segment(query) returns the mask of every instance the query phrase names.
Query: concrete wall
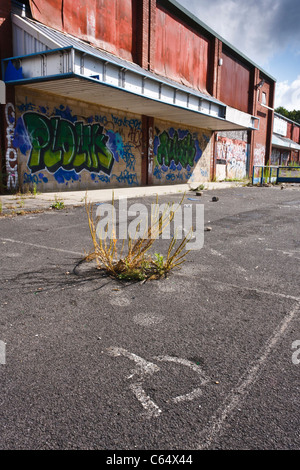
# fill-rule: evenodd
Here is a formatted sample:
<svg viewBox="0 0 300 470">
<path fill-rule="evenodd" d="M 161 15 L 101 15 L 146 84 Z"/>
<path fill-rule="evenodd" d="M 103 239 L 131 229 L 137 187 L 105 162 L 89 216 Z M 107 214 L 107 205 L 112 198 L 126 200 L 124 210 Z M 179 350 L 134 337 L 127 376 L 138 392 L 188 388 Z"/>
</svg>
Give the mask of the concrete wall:
<svg viewBox="0 0 300 470">
<path fill-rule="evenodd" d="M 161 121 L 154 119 L 153 162 L 153 173 L 152 182 L 157 185 L 164 184 L 176 184 L 191 182 L 202 182 L 209 181 L 210 175 L 210 163 L 212 152 L 212 134 L 210 131 L 191 128 L 180 127 L 171 123 Z"/>
<path fill-rule="evenodd" d="M 36 185 L 38 191 L 52 191 L 117 187 L 129 187 L 141 184 L 141 161 L 142 135 L 141 116 L 122 113 L 116 110 L 94 106 L 88 103 L 65 99 L 56 95 L 42 94 L 33 91 L 16 88 L 16 97 L 15 108 L 16 116 L 14 137 L 12 143 L 18 154 L 18 166 L 20 187 L 24 190 L 29 189 Z"/>
</svg>

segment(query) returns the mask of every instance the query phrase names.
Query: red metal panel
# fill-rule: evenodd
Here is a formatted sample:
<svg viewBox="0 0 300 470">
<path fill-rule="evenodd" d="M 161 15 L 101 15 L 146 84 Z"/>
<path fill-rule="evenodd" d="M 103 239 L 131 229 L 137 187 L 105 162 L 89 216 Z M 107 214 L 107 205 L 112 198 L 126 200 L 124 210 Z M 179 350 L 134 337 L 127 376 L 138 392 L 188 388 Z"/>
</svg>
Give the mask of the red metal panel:
<svg viewBox="0 0 300 470">
<path fill-rule="evenodd" d="M 156 48 L 154 69 L 157 73 L 189 86 L 193 87 L 202 91 L 206 91 L 207 87 L 208 66 L 209 40 L 197 33 L 161 8 L 156 8 Z"/>
<path fill-rule="evenodd" d="M 288 122 L 287 123 L 287 133 L 286 137 L 289 139 L 292 139 L 292 123 Z"/>
<path fill-rule="evenodd" d="M 47 2 L 40 0 L 30 0 L 30 5 L 31 11 L 33 18 L 40 22 L 56 29 L 63 30 L 63 21 L 62 23 L 63 15 L 62 10 L 63 0 L 47 0 Z"/>
<path fill-rule="evenodd" d="M 239 61 L 223 52 L 222 55 L 223 63 L 221 67 L 221 81 L 220 100 L 228 105 L 245 112 L 249 112 L 249 98 L 250 76 L 250 70 L 242 64 Z"/>
<path fill-rule="evenodd" d="M 298 126 L 294 125 L 293 133 L 293 137 L 292 140 L 297 143 L 299 143 L 300 135 L 300 128 Z"/>
<path fill-rule="evenodd" d="M 136 28 L 134 23 L 136 6 L 137 0 L 88 0 L 49 0 L 46 2 L 43 0 L 30 0 L 31 10 L 34 18 L 42 23 L 54 28 L 73 35 L 88 42 L 95 46 L 108 51 L 128 60 L 134 60 L 136 47 L 135 34 Z"/>
</svg>

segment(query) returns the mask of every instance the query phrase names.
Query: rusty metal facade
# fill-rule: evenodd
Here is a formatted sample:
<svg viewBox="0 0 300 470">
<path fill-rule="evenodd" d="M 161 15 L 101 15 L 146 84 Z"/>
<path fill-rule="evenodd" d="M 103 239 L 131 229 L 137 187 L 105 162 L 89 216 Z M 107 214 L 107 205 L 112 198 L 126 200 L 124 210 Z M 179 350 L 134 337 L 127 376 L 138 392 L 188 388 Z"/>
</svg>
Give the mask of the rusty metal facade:
<svg viewBox="0 0 300 470">
<path fill-rule="evenodd" d="M 208 39 L 196 32 L 162 8 L 157 7 L 156 12 L 156 22 L 155 26 L 156 46 L 155 62 L 153 65 L 154 70 L 161 75 L 166 76 L 174 80 L 202 91 L 207 91 L 208 69 L 210 42 Z"/>
<path fill-rule="evenodd" d="M 221 81 L 221 89 L 220 100 L 237 109 L 247 112 L 249 111 L 249 100 L 250 78 L 250 69 L 244 65 L 235 58 L 223 51 L 222 56 L 223 64 L 222 62 Z"/>
<path fill-rule="evenodd" d="M 88 2 L 84 0 L 49 0 L 46 2 L 43 0 L 30 0 L 30 5 L 33 18 L 42 23 L 66 33 L 73 35 L 96 46 L 127 60 L 135 61 L 136 55 L 136 27 L 135 23 L 137 0 L 89 0 Z"/>
<path fill-rule="evenodd" d="M 22 80 L 29 80 L 29 85 L 41 93 L 68 98 L 120 110 L 134 112 L 142 121 L 142 184 L 151 184 L 154 173 L 149 173 L 151 125 L 151 118 L 172 124 L 192 126 L 196 129 L 204 129 L 215 138 L 213 132 L 221 130 L 225 132 L 246 129 L 247 135 L 247 167 L 250 173 L 253 165 L 267 161 L 271 152 L 275 80 L 245 56 L 181 7 L 175 0 L 88 0 L 29 0 L 30 10 L 12 11 L 14 53 L 13 74 L 17 81 L 22 70 Z M 203 177 L 208 178 L 216 175 L 217 156 L 215 151 L 207 170 Z M 223 135 L 226 145 L 241 147 L 231 135 Z M 4 65 L 7 72 L 11 54 L 6 53 L 1 56 L 7 61 Z M 11 11 L 10 0 L 1 0 L 7 11 Z M 8 77 L 12 89 L 19 84 Z M 71 75 L 65 78 L 62 74 Z M 58 104 L 64 105 L 64 100 Z"/>
</svg>

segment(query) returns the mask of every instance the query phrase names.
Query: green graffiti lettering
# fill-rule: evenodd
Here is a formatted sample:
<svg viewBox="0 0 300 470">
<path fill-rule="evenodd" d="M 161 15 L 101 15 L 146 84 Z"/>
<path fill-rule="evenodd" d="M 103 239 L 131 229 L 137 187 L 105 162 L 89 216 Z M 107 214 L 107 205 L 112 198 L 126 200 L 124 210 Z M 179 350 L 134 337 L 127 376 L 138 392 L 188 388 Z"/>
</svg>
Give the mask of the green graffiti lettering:
<svg viewBox="0 0 300 470">
<path fill-rule="evenodd" d="M 48 123 L 48 118 L 44 116 L 34 113 L 27 113 L 23 115 L 24 122 L 29 137 L 32 145 L 32 149 L 30 155 L 28 165 L 33 172 L 41 169 L 45 168 L 42 152 L 45 149 L 50 145 L 51 139 L 51 132 Z"/>
<path fill-rule="evenodd" d="M 181 164 L 184 168 L 189 164 L 192 168 L 194 164 L 194 159 L 196 155 L 196 148 L 191 134 L 189 132 L 183 139 L 179 139 L 178 132 L 174 130 L 174 136 L 171 138 L 167 132 L 163 131 L 159 137 L 159 145 L 157 149 L 157 160 L 160 165 L 164 164 L 169 167 L 172 161 L 173 160 L 176 165 Z"/>
<path fill-rule="evenodd" d="M 76 136 L 74 126 L 69 122 L 65 120 L 61 120 L 57 135 L 57 147 L 61 149 L 63 153 L 62 166 L 66 169 L 72 169 L 72 162 L 76 152 Z"/>
<path fill-rule="evenodd" d="M 92 172 L 103 171 L 110 175 L 114 161 L 113 155 L 107 146 L 108 137 L 103 133 L 104 129 L 98 122 L 92 125 L 81 122 L 73 123 L 58 116 L 49 118 L 46 116 L 33 112 L 28 112 L 23 115 L 25 127 L 32 146 L 28 162 L 29 169 L 33 172 L 46 168 L 53 173 L 60 168 L 68 170 L 75 169 L 76 172 L 86 169 Z"/>
<path fill-rule="evenodd" d="M 105 146 L 108 140 L 107 136 L 103 135 L 103 127 L 96 123 L 93 127 L 93 132 L 92 139 L 93 143 L 92 152 L 94 157 L 97 161 L 101 162 L 101 170 L 109 174 L 110 172 L 112 156 L 110 150 Z"/>
<path fill-rule="evenodd" d="M 50 121 L 50 127 L 51 141 L 49 147 L 45 150 L 44 155 L 44 166 L 51 171 L 55 171 L 60 161 L 62 156 L 62 152 L 57 143 L 57 138 L 53 138 L 57 135 L 60 122 L 59 118 L 52 118 Z M 49 126 L 49 120 L 48 123 Z"/>
</svg>

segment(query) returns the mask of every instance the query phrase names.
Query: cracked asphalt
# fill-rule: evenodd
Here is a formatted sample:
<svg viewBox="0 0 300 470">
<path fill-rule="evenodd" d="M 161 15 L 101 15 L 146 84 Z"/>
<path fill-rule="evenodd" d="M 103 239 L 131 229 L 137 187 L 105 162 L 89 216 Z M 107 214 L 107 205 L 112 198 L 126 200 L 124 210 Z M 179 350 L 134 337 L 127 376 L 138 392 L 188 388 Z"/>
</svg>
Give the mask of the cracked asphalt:
<svg viewBox="0 0 300 470">
<path fill-rule="evenodd" d="M 121 283 L 101 275 L 92 263 L 80 263 L 84 253 L 92 248 L 85 209 L 78 207 L 0 219 L 0 341 L 5 343 L 6 363 L 0 365 L 0 449 L 194 450 L 207 449 L 299 450 L 299 380 L 300 368 L 295 341 L 300 340 L 299 316 L 300 306 L 299 270 L 300 250 L 300 191 L 297 185 L 285 187 L 243 187 L 217 190 L 218 202 L 212 202 L 215 191 L 205 191 L 198 199 L 192 192 L 185 194 L 184 205 L 204 204 L 205 222 L 213 230 L 205 232 L 203 249 L 189 253 L 181 269 L 158 281 Z M 178 202 L 181 196 L 174 194 L 159 197 L 159 202 Z M 129 200 L 128 205 L 138 202 L 150 206 L 155 196 Z M 159 239 L 156 251 L 164 252 L 168 241 Z"/>
</svg>

